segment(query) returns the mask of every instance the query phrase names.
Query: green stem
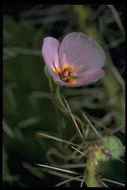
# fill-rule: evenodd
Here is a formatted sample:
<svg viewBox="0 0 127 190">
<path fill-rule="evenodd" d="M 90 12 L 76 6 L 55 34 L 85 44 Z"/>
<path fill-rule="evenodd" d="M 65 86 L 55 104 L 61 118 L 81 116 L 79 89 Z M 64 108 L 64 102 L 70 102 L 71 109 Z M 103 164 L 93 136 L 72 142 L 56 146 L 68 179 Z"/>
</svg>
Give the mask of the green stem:
<svg viewBox="0 0 127 190">
<path fill-rule="evenodd" d="M 92 165 L 88 159 L 86 167 L 87 171 L 87 173 L 85 181 L 87 185 L 87 187 L 102 187 L 102 186 L 97 179 L 96 171 L 94 167 Z"/>
<path fill-rule="evenodd" d="M 60 110 L 64 112 L 66 115 L 70 115 L 71 117 L 72 118 L 72 117 L 66 105 L 65 104 L 65 103 L 62 99 L 61 95 L 60 94 L 60 86 L 57 86 L 56 93 L 57 99 L 59 103 L 60 107 L 59 105 Z M 77 116 L 73 114 L 73 119 L 72 119 L 74 123 L 75 123 L 76 120 L 76 126 L 78 122 L 79 123 L 83 131 L 84 131 L 84 123 L 82 122 L 81 121 Z M 65 128 L 61 128 L 63 129 L 62 131 L 65 135 L 66 131 L 66 127 L 63 127 Z M 81 133 L 80 138 L 82 136 L 84 139 L 84 134 L 82 135 Z"/>
<path fill-rule="evenodd" d="M 54 95 L 53 89 L 52 78 L 50 77 L 48 77 L 50 90 L 52 95 L 52 100 L 54 107 L 57 121 L 58 131 L 59 137 L 62 138 L 61 124 L 60 119 L 59 113 L 58 109 L 56 105 L 57 101 L 56 103 L 57 100 L 56 99 L 55 93 Z"/>
<path fill-rule="evenodd" d="M 68 111 L 66 107 L 63 102 L 60 92 L 60 86 L 57 85 L 56 90 L 56 97 L 59 105 L 59 109 L 65 113 L 69 112 Z M 64 119 L 60 122 L 62 122 L 61 131 L 62 129 L 62 136 L 65 137 L 66 137 L 66 125 L 64 121 Z"/>
<path fill-rule="evenodd" d="M 56 91 L 56 95 L 59 102 L 61 108 L 66 112 L 68 112 L 68 111 L 61 97 L 60 92 L 60 86 L 57 86 Z"/>
</svg>

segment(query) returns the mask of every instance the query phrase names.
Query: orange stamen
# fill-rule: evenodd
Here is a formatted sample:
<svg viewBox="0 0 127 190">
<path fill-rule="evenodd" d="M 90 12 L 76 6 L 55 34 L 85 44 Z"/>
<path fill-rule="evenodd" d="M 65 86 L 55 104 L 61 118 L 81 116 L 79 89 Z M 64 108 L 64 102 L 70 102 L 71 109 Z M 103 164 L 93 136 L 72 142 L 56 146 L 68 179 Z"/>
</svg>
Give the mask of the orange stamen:
<svg viewBox="0 0 127 190">
<path fill-rule="evenodd" d="M 77 80 L 75 79 L 79 78 L 79 77 L 75 75 L 78 70 L 83 66 L 81 65 L 77 66 L 79 67 L 74 67 L 73 65 L 67 64 L 66 59 L 65 53 L 63 56 L 62 68 L 59 66 L 54 64 L 54 61 L 53 64 L 54 68 L 54 72 L 58 74 L 61 80 L 70 84 L 76 84 L 77 82 Z"/>
</svg>

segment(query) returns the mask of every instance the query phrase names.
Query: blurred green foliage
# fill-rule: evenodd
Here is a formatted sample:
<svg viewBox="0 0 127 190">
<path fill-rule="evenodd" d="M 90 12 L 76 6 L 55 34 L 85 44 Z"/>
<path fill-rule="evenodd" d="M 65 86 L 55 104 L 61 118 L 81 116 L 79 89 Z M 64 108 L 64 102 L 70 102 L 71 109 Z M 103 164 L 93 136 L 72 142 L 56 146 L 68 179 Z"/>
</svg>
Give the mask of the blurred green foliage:
<svg viewBox="0 0 127 190">
<path fill-rule="evenodd" d="M 85 32 L 97 39 L 107 38 L 106 51 L 110 50 L 110 45 L 122 51 L 119 46 L 119 40 L 117 43 L 117 37 L 121 38 L 121 43 L 124 43 L 124 29 L 120 20 L 119 13 L 115 14 L 107 11 L 110 7 L 102 5 L 93 6 L 63 5 L 51 5 L 49 6 L 39 5 L 19 15 L 21 20 L 17 22 L 12 16 L 4 16 L 3 21 L 3 35 L 4 39 L 3 56 L 3 186 L 10 187 L 30 187 L 34 187 L 53 186 L 66 176 L 41 168 L 35 166 L 36 163 L 42 163 L 59 167 L 68 164 L 75 164 L 85 163 L 86 159 L 76 155 L 75 160 L 72 155 L 76 153 L 68 146 L 54 140 L 43 138 L 36 133 L 40 131 L 59 138 L 56 115 L 48 80 L 44 72 L 44 62 L 41 53 L 42 40 L 46 36 L 51 36 L 62 39 L 65 34 L 74 31 L 80 31 Z M 74 89 L 63 87 L 60 93 L 65 96 L 68 101 L 72 111 L 75 115 L 81 119 L 80 123 L 84 131 L 87 128 L 88 124 L 82 115 L 84 111 L 97 130 L 102 136 L 116 134 L 124 144 L 124 135 L 121 130 L 124 126 L 124 84 L 121 71 L 117 71 L 117 64 L 114 70 L 113 60 L 107 63 L 105 67 L 109 77 L 95 84 L 84 88 Z M 124 164 L 119 161 L 112 161 L 105 163 L 99 165 L 99 169 L 107 178 L 124 183 Z M 74 137 L 74 143 L 80 145 L 81 141 L 78 136 L 72 120 L 69 114 L 64 114 L 61 107 L 58 112 L 61 124 L 63 134 L 62 138 L 69 141 Z M 99 29 L 98 33 L 95 32 L 96 29 L 90 25 L 86 25 L 83 19 L 87 19 L 84 15 L 88 10 L 87 21 L 91 19 L 90 7 L 93 15 L 92 20 Z M 118 26 L 117 31 L 118 36 L 114 39 L 114 29 L 108 33 L 111 29 L 108 25 L 109 20 Z M 65 186 L 80 186 L 81 180 L 73 183 L 66 183 Z M 90 141 L 96 138 L 96 134 L 89 131 Z M 84 173 L 84 167 L 81 167 L 81 173 Z M 124 65 L 121 64 L 121 70 L 124 69 Z M 110 67 L 106 66 L 112 62 Z M 54 90 L 57 86 L 53 84 Z M 122 62 L 125 59 L 121 56 Z M 113 186 L 109 182 L 108 186 Z M 80 172 L 80 168 L 76 171 Z M 78 18 L 76 15 L 78 11 Z M 101 21 L 103 17 L 104 22 Z"/>
</svg>

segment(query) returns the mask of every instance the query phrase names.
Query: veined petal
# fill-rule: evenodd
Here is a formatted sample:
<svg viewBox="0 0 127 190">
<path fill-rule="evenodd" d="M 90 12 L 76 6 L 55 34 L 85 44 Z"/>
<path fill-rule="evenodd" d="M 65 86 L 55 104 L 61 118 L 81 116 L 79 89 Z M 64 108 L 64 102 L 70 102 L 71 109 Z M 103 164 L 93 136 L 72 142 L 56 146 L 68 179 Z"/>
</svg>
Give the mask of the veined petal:
<svg viewBox="0 0 127 190">
<path fill-rule="evenodd" d="M 43 57 L 46 64 L 53 77 L 56 77 L 57 75 L 54 71 L 54 65 L 57 66 L 59 65 L 58 49 L 59 47 L 59 41 L 52 37 L 47 37 L 43 39 L 42 53 Z"/>
<path fill-rule="evenodd" d="M 103 69 L 92 69 L 90 70 L 86 70 L 88 71 L 84 72 L 84 75 L 77 79 L 77 83 L 76 83 L 71 87 L 77 87 L 91 84 L 95 82 L 104 77 L 105 73 Z"/>
<path fill-rule="evenodd" d="M 101 68 L 104 64 L 105 56 L 104 52 L 102 48 L 95 40 L 80 32 L 72 32 L 65 36 L 65 37 L 62 42 L 60 47 L 59 52 L 60 61 L 63 62 L 65 59 L 64 57 L 66 56 L 66 60 L 67 64 L 69 64 L 77 66 L 82 65 L 82 69 L 86 69 L 93 68 L 91 69 L 97 68 Z"/>
</svg>

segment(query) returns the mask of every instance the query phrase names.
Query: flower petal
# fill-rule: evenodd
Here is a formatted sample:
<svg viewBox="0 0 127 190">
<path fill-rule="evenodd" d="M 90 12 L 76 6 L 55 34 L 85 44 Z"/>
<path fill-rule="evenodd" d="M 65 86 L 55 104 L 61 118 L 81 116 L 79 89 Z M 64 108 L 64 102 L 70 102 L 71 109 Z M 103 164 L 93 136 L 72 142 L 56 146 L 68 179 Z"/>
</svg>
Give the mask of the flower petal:
<svg viewBox="0 0 127 190">
<path fill-rule="evenodd" d="M 102 48 L 95 40 L 80 32 L 73 32 L 66 35 L 61 44 L 59 51 L 60 60 L 61 62 L 63 61 L 63 57 L 66 57 L 66 62 L 69 64 L 77 66 L 82 65 L 82 69 L 97 68 L 101 68 L 104 64 L 105 56 L 104 52 Z"/>
<path fill-rule="evenodd" d="M 84 76 L 83 76 L 76 81 L 78 82 L 74 85 L 72 86 L 75 87 L 82 86 L 91 84 L 95 82 L 104 77 L 105 73 L 104 70 L 100 69 L 90 69 L 92 70 L 87 70 L 84 74 Z"/>
<path fill-rule="evenodd" d="M 44 39 L 42 49 L 42 54 L 45 62 L 48 68 L 48 69 L 54 78 L 55 77 L 58 75 L 54 72 L 54 64 L 55 66 L 59 65 L 58 51 L 59 45 L 59 41 L 52 37 L 47 37 L 45 38 Z"/>
</svg>

